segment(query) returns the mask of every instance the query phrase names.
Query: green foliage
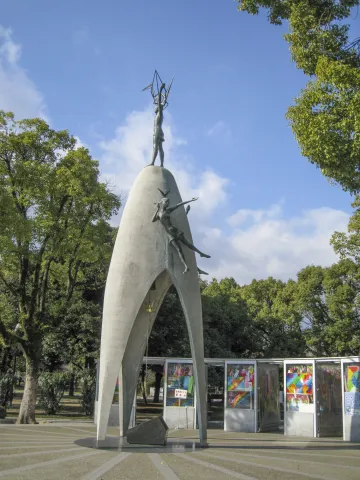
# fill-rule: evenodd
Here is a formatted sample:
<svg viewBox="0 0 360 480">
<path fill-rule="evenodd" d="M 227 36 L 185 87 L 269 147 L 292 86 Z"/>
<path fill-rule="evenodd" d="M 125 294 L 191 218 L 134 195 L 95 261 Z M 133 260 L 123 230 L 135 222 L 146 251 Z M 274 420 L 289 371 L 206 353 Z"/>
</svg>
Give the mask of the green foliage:
<svg viewBox="0 0 360 480">
<path fill-rule="evenodd" d="M 233 356 L 248 357 L 253 350 L 253 340 L 251 335 L 250 322 L 248 315 L 247 306 L 240 294 L 239 286 L 233 278 L 226 278 L 219 281 L 213 279 L 202 291 L 203 316 L 204 326 L 204 345 L 206 357 L 229 357 Z"/>
<path fill-rule="evenodd" d="M 247 305 L 250 317 L 252 321 L 252 329 L 251 333 L 254 340 L 255 346 L 253 356 L 258 357 L 289 357 L 304 356 L 306 348 L 305 343 L 301 329 L 301 314 L 295 306 L 293 300 L 295 294 L 294 289 L 294 282 L 290 281 L 288 284 L 270 277 L 265 280 L 254 280 L 248 285 L 241 287 L 241 295 Z"/>
<path fill-rule="evenodd" d="M 75 293 L 73 298 L 67 310 L 62 312 L 57 319 L 57 326 L 45 335 L 43 343 L 42 360 L 42 365 L 45 370 L 52 371 L 58 369 L 60 365 L 67 364 L 73 366 L 75 370 L 81 371 L 86 368 L 90 367 L 94 367 L 96 359 L 98 355 L 100 344 L 101 320 L 101 306 L 100 304 L 84 298 L 79 287 L 79 291 Z"/>
<path fill-rule="evenodd" d="M 316 71 L 317 79 L 309 83 L 306 88 L 295 101 L 295 105 L 289 108 L 287 115 L 302 152 L 311 162 L 321 169 L 324 175 L 340 184 L 346 190 L 356 194 L 360 189 L 360 71 L 358 67 L 354 67 L 323 58 L 318 63 Z"/>
<path fill-rule="evenodd" d="M 107 262 L 111 251 L 110 242 L 112 230 L 107 222 L 119 207 L 119 199 L 108 190 L 105 184 L 99 182 L 98 164 L 84 147 L 76 148 L 76 140 L 66 131 L 54 131 L 41 119 L 15 121 L 13 114 L 0 111 L 0 217 L 2 228 L 0 232 L 0 302 L 5 304 L 5 315 L 0 317 L 0 336 L 3 342 L 20 344 L 24 352 L 28 370 L 32 377 L 36 376 L 39 368 L 44 338 L 51 333 L 55 333 L 69 308 L 75 291 L 87 284 L 88 290 L 91 277 L 95 287 L 97 274 Z M 28 421 L 20 411 L 22 421 Z M 16 323 L 19 329 L 14 330 Z"/>
<path fill-rule="evenodd" d="M 85 415 L 93 415 L 94 409 L 95 398 L 96 390 L 96 369 L 88 369 L 83 371 L 78 374 L 78 380 L 80 388 L 81 398 L 81 405 Z"/>
<path fill-rule="evenodd" d="M 43 408 L 46 414 L 50 415 L 54 415 L 59 412 L 60 408 L 60 402 L 63 396 L 68 380 L 68 374 L 61 372 L 45 372 L 40 375 L 39 380 L 39 395 L 38 402 L 42 409 Z"/>
<path fill-rule="evenodd" d="M 269 22 L 276 25 L 281 25 L 284 20 L 289 20 L 292 10 L 305 5 L 319 24 L 325 24 L 337 19 L 347 18 L 350 13 L 350 9 L 354 6 L 359 4 L 359 0 L 315 0 L 311 1 L 297 0 L 237 0 L 240 11 L 245 11 L 253 15 L 258 14 L 261 8 L 267 9 Z"/>
<path fill-rule="evenodd" d="M 187 329 L 184 316 L 178 295 L 175 288 L 171 286 L 159 311 L 149 338 L 149 356 L 186 357 L 191 356 L 189 340 Z"/>
<path fill-rule="evenodd" d="M 218 282 L 214 278 L 211 283 L 202 282 L 202 293 L 205 357 L 228 358 L 299 356 L 304 356 L 306 348 L 305 340 L 300 328 L 301 320 L 301 314 L 294 305 L 295 290 L 296 283 L 291 281 L 287 284 L 270 278 L 266 280 L 254 281 L 248 286 L 240 287 L 233 278 L 226 278 Z M 165 299 L 155 323 L 150 337 L 149 348 L 149 356 L 162 356 L 187 357 L 191 356 L 190 348 L 186 326 L 179 300 L 173 288 Z"/>
<path fill-rule="evenodd" d="M 360 198 L 356 196 L 356 198 L 352 205 L 356 209 L 350 220 L 348 226 L 348 234 L 341 232 L 335 232 L 332 236 L 330 244 L 331 243 L 334 249 L 335 253 L 339 254 L 341 259 L 349 258 L 349 259 L 353 260 L 356 264 L 360 265 Z"/>
<path fill-rule="evenodd" d="M 84 265 L 98 264 L 103 256 L 103 246 L 105 238 L 109 233 L 109 227 L 106 222 L 119 206 L 119 201 L 98 179 L 99 174 L 97 161 L 92 160 L 86 148 L 75 148 L 75 139 L 65 131 L 52 131 L 44 121 L 37 119 L 15 122 L 13 115 L 0 112 L 0 182 L 2 199 L 0 247 L 1 251 L 0 275 L 3 290 L 17 298 L 21 325 L 26 341 L 36 324 L 37 334 L 44 332 L 49 324 L 49 313 L 45 307 L 50 284 L 62 294 L 65 300 L 69 300 L 77 283 L 82 281 Z"/>
<path fill-rule="evenodd" d="M 318 61 L 325 60 L 336 62 L 356 68 L 360 65 L 360 58 L 355 48 L 348 48 L 349 25 L 344 24 L 340 21 L 349 15 L 350 9 L 340 7 L 341 12 L 334 13 L 324 8 L 320 16 L 313 1 L 310 0 L 306 1 L 298 2 L 292 6 L 289 20 L 290 32 L 284 35 L 285 40 L 289 43 L 293 61 L 294 61 L 299 69 L 303 70 L 306 75 L 317 75 Z"/>
<path fill-rule="evenodd" d="M 360 335 L 359 331 L 360 321 L 359 317 L 358 294 L 360 290 L 360 268 L 350 259 L 344 259 L 328 268 L 323 268 L 319 266 L 308 266 L 299 272 L 297 284 L 297 294 L 295 298 L 295 305 L 303 317 L 304 334 L 309 354 L 316 356 L 333 356 L 356 355 L 360 352 Z"/>
<path fill-rule="evenodd" d="M 359 167 L 360 163 L 360 37 L 350 44 L 349 39 L 349 26 L 343 22 L 349 17 L 352 7 L 359 5 L 359 0 L 239 0 L 239 9 L 256 15 L 260 8 L 267 8 L 269 21 L 274 24 L 281 24 L 284 19 L 289 22 L 289 33 L 284 36 L 290 47 L 292 58 L 298 67 L 307 75 L 315 75 L 316 79 L 308 84 L 295 101 L 295 105 L 289 108 L 287 116 L 302 153 L 311 163 L 315 164 L 330 181 L 338 183 L 343 189 L 355 193 L 360 191 Z"/>
</svg>

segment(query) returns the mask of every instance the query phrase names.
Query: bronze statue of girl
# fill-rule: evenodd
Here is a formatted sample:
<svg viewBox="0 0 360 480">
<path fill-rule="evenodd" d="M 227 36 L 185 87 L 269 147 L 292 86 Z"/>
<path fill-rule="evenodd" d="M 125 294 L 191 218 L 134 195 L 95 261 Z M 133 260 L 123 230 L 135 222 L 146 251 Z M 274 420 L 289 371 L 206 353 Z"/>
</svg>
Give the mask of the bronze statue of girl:
<svg viewBox="0 0 360 480">
<path fill-rule="evenodd" d="M 169 192 L 165 194 L 159 189 L 163 197 L 157 204 L 157 208 L 151 222 L 160 221 L 165 229 L 169 239 L 169 243 L 177 250 L 179 257 L 185 268 L 184 273 L 188 272 L 189 268 L 186 262 L 181 246 L 181 244 L 185 245 L 188 248 L 198 253 L 201 257 L 210 258 L 210 256 L 202 252 L 186 239 L 184 233 L 171 223 L 171 213 L 181 206 L 197 200 L 197 198 L 194 198 L 188 201 L 178 203 L 178 204 L 172 207 L 169 206 L 169 200 L 167 196 Z M 205 274 L 207 273 L 198 269 L 199 273 Z M 186 214 L 189 210 L 188 208 Z"/>
</svg>

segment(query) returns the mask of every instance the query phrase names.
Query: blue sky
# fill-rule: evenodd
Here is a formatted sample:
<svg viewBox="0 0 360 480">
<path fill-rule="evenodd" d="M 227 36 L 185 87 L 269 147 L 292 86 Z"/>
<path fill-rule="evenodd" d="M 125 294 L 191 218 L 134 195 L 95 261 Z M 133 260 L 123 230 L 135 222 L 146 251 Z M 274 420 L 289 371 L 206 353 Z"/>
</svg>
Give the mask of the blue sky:
<svg viewBox="0 0 360 480">
<path fill-rule="evenodd" d="M 184 0 L 180 2 L 160 0 L 130 2 L 81 0 L 56 2 L 19 0 L 8 2 L 1 0 L 2 16 L 0 87 L 0 108 L 13 110 L 19 117 L 44 115 L 55 129 L 68 129 L 84 143 L 99 160 L 103 177 L 108 180 L 116 191 L 126 194 L 140 168 L 150 161 L 152 118 L 149 93 L 140 90 L 151 81 L 155 67 L 166 82 L 175 74 L 166 123 L 166 165 L 176 173 L 183 196 L 201 194 L 198 206 L 193 207 L 192 219 L 196 242 L 213 256 L 210 262 L 200 266 L 216 276 L 233 275 L 240 283 L 271 275 L 286 279 L 308 263 L 329 264 L 336 260 L 328 244 L 332 231 L 345 229 L 351 208 L 349 195 L 330 185 L 316 168 L 302 157 L 284 116 L 287 108 L 308 80 L 291 61 L 288 46 L 282 37 L 287 28 L 269 25 L 264 12 L 254 17 L 238 12 L 234 0 Z M 353 31 L 360 30 L 354 20 Z"/>
</svg>

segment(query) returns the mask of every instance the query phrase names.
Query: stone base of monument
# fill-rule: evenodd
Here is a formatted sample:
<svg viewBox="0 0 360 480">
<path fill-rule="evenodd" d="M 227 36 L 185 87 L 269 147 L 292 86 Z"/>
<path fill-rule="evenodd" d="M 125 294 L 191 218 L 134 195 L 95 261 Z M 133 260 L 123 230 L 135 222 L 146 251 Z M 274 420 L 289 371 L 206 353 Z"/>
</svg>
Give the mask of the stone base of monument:
<svg viewBox="0 0 360 480">
<path fill-rule="evenodd" d="M 168 427 L 164 420 L 162 416 L 159 416 L 134 427 L 128 430 L 126 436 L 128 444 L 155 445 L 166 445 Z"/>
<path fill-rule="evenodd" d="M 146 444 L 129 444 L 125 437 L 108 436 L 108 434 L 104 440 L 97 440 L 95 437 L 78 439 L 74 443 L 79 446 L 89 448 L 110 451 L 126 452 L 149 453 L 178 453 L 193 452 L 199 449 L 208 448 L 209 444 L 202 444 L 199 442 L 188 439 L 178 438 L 173 438 L 167 439 L 166 443 L 162 445 Z"/>
<path fill-rule="evenodd" d="M 105 440 L 98 440 L 95 438 L 85 438 L 77 440 L 73 443 L 83 447 L 108 450 L 114 450 L 126 452 L 161 453 L 181 453 L 194 451 L 200 448 L 208 448 L 208 443 L 203 444 L 192 440 L 186 436 L 183 438 L 179 437 L 167 438 L 168 431 L 168 427 L 161 415 L 128 430 L 126 437 L 120 437 L 112 435 L 106 435 Z"/>
</svg>

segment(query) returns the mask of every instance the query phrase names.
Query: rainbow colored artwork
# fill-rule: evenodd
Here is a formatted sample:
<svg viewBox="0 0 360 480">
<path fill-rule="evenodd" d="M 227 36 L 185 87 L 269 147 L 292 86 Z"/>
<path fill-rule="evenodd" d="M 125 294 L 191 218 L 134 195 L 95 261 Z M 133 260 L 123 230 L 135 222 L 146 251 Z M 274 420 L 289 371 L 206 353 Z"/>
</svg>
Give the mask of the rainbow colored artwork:
<svg viewBox="0 0 360 480">
<path fill-rule="evenodd" d="M 250 364 L 227 364 L 227 408 L 236 408 L 249 409 L 253 408 L 254 400 L 254 388 L 255 378 L 254 365 Z"/>
<path fill-rule="evenodd" d="M 252 400 L 252 396 L 251 392 L 241 392 L 231 391 L 233 392 L 228 392 L 227 405 L 228 408 L 243 408 L 247 409 L 251 408 Z"/>
<path fill-rule="evenodd" d="M 313 379 L 312 366 L 288 366 L 286 374 L 286 394 L 300 394 L 313 395 Z"/>
<path fill-rule="evenodd" d="M 228 378 L 227 385 L 228 385 L 227 390 L 230 391 L 245 391 L 252 392 L 254 387 L 254 365 L 250 365 L 228 364 L 227 380 Z"/>
<path fill-rule="evenodd" d="M 346 375 L 347 373 L 346 390 L 348 392 L 360 392 L 360 365 L 350 365 L 352 366 L 347 366 L 347 370 Z"/>
</svg>

